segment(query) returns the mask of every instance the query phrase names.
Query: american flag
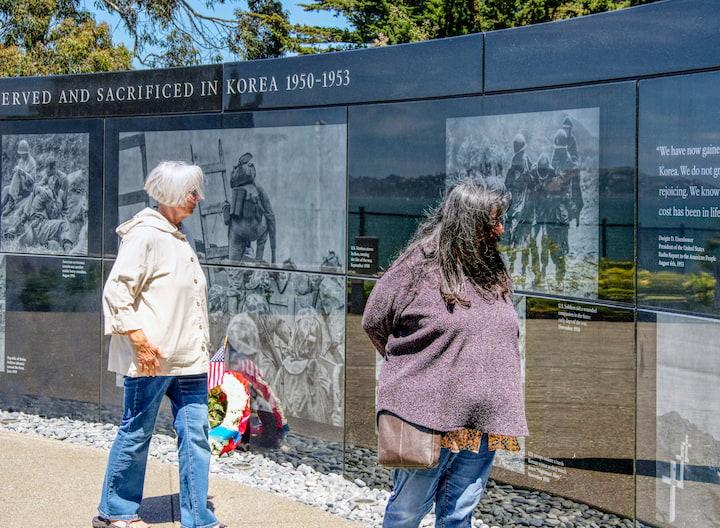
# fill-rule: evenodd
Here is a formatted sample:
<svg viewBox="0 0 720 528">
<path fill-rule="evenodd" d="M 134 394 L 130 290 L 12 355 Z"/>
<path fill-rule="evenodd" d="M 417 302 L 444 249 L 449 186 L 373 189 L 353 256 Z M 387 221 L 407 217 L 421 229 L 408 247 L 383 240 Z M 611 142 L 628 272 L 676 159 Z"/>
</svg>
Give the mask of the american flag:
<svg viewBox="0 0 720 528">
<path fill-rule="evenodd" d="M 227 337 L 225 337 L 222 345 L 211 358 L 209 363 L 208 384 L 208 391 L 221 383 L 223 375 L 225 371 L 225 353 L 227 342 Z"/>
</svg>

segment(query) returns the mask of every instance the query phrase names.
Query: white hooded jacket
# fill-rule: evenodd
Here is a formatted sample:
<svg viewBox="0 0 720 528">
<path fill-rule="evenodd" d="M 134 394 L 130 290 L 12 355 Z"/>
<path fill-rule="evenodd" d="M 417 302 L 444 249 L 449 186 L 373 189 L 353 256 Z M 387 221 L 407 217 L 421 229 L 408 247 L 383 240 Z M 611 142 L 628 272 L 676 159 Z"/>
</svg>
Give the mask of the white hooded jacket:
<svg viewBox="0 0 720 528">
<path fill-rule="evenodd" d="M 157 375 L 170 376 L 201 374 L 208 371 L 208 355 L 210 348 L 207 303 L 207 283 L 196 254 L 186 236 L 157 211 L 146 208 L 118 227 L 115 232 L 122 238 L 117 257 L 103 290 L 103 307 L 106 335 L 111 335 L 108 369 L 119 374 L 133 377 L 142 376 L 135 363 L 133 348 L 125 332 L 142 328 L 150 343 L 158 347 L 164 358 L 160 358 L 160 369 Z"/>
</svg>

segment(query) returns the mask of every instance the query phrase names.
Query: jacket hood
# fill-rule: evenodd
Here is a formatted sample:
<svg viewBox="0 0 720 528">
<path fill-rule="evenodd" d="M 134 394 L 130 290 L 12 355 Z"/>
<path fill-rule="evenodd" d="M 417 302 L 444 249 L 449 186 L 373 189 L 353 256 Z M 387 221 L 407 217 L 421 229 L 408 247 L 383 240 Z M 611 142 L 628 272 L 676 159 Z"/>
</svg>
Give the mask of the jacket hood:
<svg viewBox="0 0 720 528">
<path fill-rule="evenodd" d="M 163 232 L 169 233 L 182 239 L 186 238 L 184 234 L 175 226 L 168 221 L 164 216 L 154 209 L 146 208 L 139 212 L 132 218 L 119 225 L 116 229 L 116 233 L 121 237 L 127 235 L 131 230 L 139 228 L 153 228 Z"/>
</svg>

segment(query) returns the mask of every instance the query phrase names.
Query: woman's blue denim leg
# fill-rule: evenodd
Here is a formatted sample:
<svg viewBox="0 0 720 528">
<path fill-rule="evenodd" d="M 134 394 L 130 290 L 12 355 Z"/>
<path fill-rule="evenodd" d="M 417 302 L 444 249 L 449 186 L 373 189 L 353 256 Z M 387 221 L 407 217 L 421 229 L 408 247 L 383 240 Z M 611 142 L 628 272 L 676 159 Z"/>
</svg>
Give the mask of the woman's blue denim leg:
<svg viewBox="0 0 720 528">
<path fill-rule="evenodd" d="M 422 520 L 432 508 L 438 485 L 445 471 L 456 455 L 444 448 L 441 450 L 439 464 L 434 469 L 421 470 L 395 469 L 393 477 L 393 490 L 386 507 L 383 523 L 383 528 L 417 528 Z"/>
<path fill-rule="evenodd" d="M 166 377 L 124 377 L 124 407 L 122 420 L 116 437 L 110 452 L 98 511 L 101 517 L 117 520 L 132 520 L 140 518 L 138 514 L 142 497 L 149 445 L 161 401 L 170 378 Z"/>
<path fill-rule="evenodd" d="M 217 519 L 207 506 L 210 457 L 210 448 L 208 439 L 207 380 L 206 374 L 196 376 L 177 376 L 166 392 L 172 403 L 175 429 L 178 435 L 178 446 L 180 481 L 180 508 L 182 528 L 215 528 L 218 524 Z"/>
<path fill-rule="evenodd" d="M 488 450 L 488 435 L 483 435 L 480 449 L 478 453 L 465 450 L 459 452 L 454 459 L 448 466 L 437 490 L 435 511 L 437 528 L 471 528 L 472 515 L 478 503 L 484 492 L 492 468 L 495 452 Z"/>
</svg>

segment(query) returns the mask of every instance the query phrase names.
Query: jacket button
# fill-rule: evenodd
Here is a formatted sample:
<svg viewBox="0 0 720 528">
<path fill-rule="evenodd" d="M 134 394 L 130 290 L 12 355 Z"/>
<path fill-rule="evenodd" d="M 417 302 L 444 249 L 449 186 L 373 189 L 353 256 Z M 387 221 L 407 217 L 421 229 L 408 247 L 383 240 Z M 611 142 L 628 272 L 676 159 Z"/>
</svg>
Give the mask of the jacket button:
<svg viewBox="0 0 720 528">
<path fill-rule="evenodd" d="M 198 280 L 197 279 L 193 279 L 194 283 L 197 284 L 198 282 Z"/>
<path fill-rule="evenodd" d="M 190 260 L 192 262 L 194 262 L 194 257 L 191 257 Z"/>
</svg>

